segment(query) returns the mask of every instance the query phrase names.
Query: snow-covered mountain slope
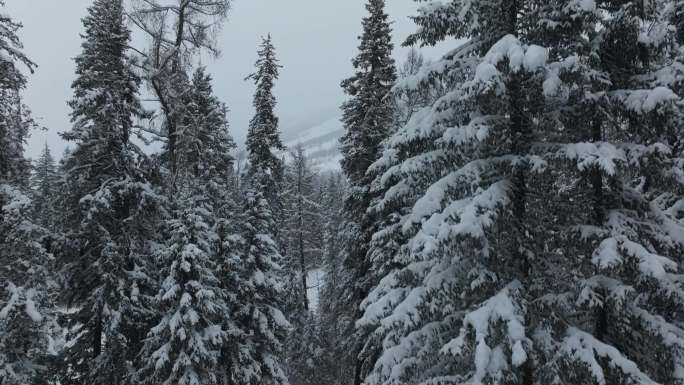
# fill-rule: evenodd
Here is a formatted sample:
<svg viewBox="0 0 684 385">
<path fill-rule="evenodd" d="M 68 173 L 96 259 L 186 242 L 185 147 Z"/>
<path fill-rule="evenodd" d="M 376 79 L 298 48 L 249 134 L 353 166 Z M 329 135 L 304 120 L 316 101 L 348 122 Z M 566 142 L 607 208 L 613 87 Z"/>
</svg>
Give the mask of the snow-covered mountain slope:
<svg viewBox="0 0 684 385">
<path fill-rule="evenodd" d="M 294 150 L 298 145 L 302 145 L 313 166 L 320 171 L 338 171 L 340 168 L 340 163 L 341 156 L 339 148 L 339 140 L 343 134 L 343 127 L 339 117 L 335 117 L 316 125 L 302 129 L 291 129 L 286 131 L 283 135 L 285 144 L 289 150 Z"/>
</svg>

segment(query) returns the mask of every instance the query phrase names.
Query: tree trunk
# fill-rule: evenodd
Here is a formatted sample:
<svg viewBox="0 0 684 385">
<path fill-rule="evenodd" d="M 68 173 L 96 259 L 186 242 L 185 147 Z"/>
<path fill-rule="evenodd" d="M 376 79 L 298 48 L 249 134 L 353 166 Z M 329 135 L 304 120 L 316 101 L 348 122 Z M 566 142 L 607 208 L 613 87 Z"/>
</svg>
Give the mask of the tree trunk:
<svg viewBox="0 0 684 385">
<path fill-rule="evenodd" d="M 303 178 L 301 169 L 298 176 L 298 188 L 299 192 L 298 197 L 298 223 L 299 227 L 298 232 L 298 238 L 299 258 L 301 279 L 303 302 L 304 308 L 307 312 L 309 309 L 309 302 L 307 292 L 307 276 L 305 255 L 304 234 L 304 217 L 303 219 L 304 204 L 302 195 L 303 191 L 302 180 Z"/>
<path fill-rule="evenodd" d="M 592 203 L 593 225 L 598 226 L 602 226 L 605 221 L 605 208 L 603 188 L 603 176 L 601 168 L 598 166 L 593 166 L 590 172 L 590 182 L 592 186 Z M 591 139 L 593 143 L 600 143 L 603 139 L 602 134 L 601 121 L 597 115 L 593 120 L 592 127 Z"/>
<path fill-rule="evenodd" d="M 353 385 L 361 385 L 363 381 L 363 376 L 361 372 L 362 372 L 363 362 L 359 356 L 361 348 L 356 351 L 355 358 L 354 378 L 354 382 Z"/>
<path fill-rule="evenodd" d="M 526 245 L 527 232 L 526 219 L 527 187 L 527 166 L 523 158 L 529 153 L 530 139 L 529 128 L 526 124 L 530 120 L 525 116 L 524 99 L 522 92 L 522 80 L 521 75 L 515 74 L 509 84 L 510 100 L 510 130 L 513 143 L 512 152 L 518 159 L 518 163 L 513 167 L 512 184 L 513 182 L 512 213 L 514 229 L 513 242 L 514 249 L 513 254 L 518 264 L 518 272 L 522 280 L 528 279 L 530 263 Z"/>
<path fill-rule="evenodd" d="M 93 358 L 97 358 L 101 354 L 102 346 L 102 335 L 103 331 L 102 318 L 102 305 L 98 304 L 95 315 L 95 321 L 94 319 L 95 324 L 93 330 L 93 337 L 92 341 L 93 347 Z"/>
</svg>

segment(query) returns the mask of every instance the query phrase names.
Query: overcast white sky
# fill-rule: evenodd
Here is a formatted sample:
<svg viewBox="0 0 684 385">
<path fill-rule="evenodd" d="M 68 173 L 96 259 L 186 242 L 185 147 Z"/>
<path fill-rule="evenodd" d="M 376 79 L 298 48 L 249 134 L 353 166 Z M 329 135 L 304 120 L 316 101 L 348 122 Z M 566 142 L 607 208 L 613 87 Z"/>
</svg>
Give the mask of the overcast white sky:
<svg viewBox="0 0 684 385">
<path fill-rule="evenodd" d="M 361 19 L 365 14 L 365 0 L 236 0 L 219 40 L 222 54 L 218 59 L 203 59 L 213 76 L 215 93 L 229 105 L 232 134 L 241 145 L 244 140 L 247 125 L 252 113 L 251 101 L 254 85 L 243 80 L 252 70 L 260 37 L 271 32 L 284 70 L 276 87 L 282 129 L 286 131 L 310 126 L 339 115 L 338 108 L 344 97 L 338 83 L 352 73 L 351 58 L 356 54 L 357 38 L 361 30 Z M 26 155 L 35 158 L 46 140 L 58 157 L 65 147 L 57 135 L 69 127 L 68 109 L 66 102 L 71 96 L 70 86 L 74 69 L 73 59 L 80 51 L 82 25 L 80 21 L 92 0 L 6 0 L 7 13 L 25 25 L 20 34 L 27 53 L 40 66 L 31 78 L 24 98 L 42 124 L 48 128 L 48 132 L 33 132 Z M 388 0 L 388 11 L 394 21 L 395 55 L 399 62 L 403 60 L 406 51 L 399 45 L 415 27 L 407 17 L 415 12 L 416 4 L 413 0 Z"/>
</svg>

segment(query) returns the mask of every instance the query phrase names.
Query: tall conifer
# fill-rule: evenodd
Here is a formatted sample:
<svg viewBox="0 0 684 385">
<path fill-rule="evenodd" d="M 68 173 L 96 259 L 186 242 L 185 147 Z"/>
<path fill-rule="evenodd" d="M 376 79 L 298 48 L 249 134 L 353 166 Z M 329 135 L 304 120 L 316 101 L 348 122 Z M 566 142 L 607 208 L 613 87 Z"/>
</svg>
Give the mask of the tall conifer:
<svg viewBox="0 0 684 385">
<path fill-rule="evenodd" d="M 345 200 L 345 248 L 341 255 L 345 269 L 343 302 L 339 305 L 344 308 L 346 328 L 343 338 L 349 357 L 350 365 L 354 366 L 354 384 L 359 385 L 373 358 L 360 356 L 365 335 L 354 335 L 354 320 L 360 316 L 357 309 L 371 288 L 373 279 L 370 273 L 370 264 L 367 258 L 368 246 L 374 231 L 374 219 L 366 214 L 373 198 L 371 189 L 372 177 L 368 173 L 370 167 L 381 154 L 382 145 L 392 132 L 394 112 L 390 92 L 397 78 L 397 72 L 392 53 L 393 47 L 389 17 L 385 10 L 385 0 L 369 0 L 366 5 L 367 15 L 362 22 L 363 33 L 360 37 L 359 52 L 352 62 L 356 74 L 342 82 L 342 87 L 350 99 L 342 105 L 345 133 L 341 140 L 342 168 L 349 182 L 348 194 Z"/>
<path fill-rule="evenodd" d="M 130 37 L 126 24 L 123 0 L 94 0 L 83 20 L 84 28 L 82 53 L 76 57 L 76 79 L 73 84 L 74 97 L 69 104 L 72 109 L 73 128 L 61 135 L 76 145 L 66 161 L 64 223 L 67 243 L 63 248 L 67 287 L 64 291 L 66 305 L 78 310 L 69 313 L 68 319 L 74 330 L 66 355 L 67 368 L 65 382 L 70 377 L 96 384 L 123 384 L 129 374 L 129 364 L 137 354 L 146 324 L 150 317 L 146 296 L 154 281 L 151 272 L 148 242 L 154 238 L 155 219 L 154 210 L 159 199 L 136 165 L 143 155 L 130 141 L 134 119 L 142 113 L 137 94 L 140 80 L 132 69 L 127 53 Z"/>
</svg>

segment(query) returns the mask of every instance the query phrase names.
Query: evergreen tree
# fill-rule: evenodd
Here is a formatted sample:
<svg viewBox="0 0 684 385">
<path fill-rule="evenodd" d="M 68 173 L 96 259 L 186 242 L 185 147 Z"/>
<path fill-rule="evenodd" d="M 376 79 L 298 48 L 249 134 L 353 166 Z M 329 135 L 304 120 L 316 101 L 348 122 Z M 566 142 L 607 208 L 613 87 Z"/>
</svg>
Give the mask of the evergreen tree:
<svg viewBox="0 0 684 385">
<path fill-rule="evenodd" d="M 217 272 L 224 288 L 233 288 L 238 279 L 234 274 L 236 259 L 238 255 L 236 241 L 239 220 L 237 203 L 240 196 L 234 183 L 235 173 L 234 166 L 235 160 L 232 154 L 236 146 L 228 131 L 227 107 L 214 95 L 211 76 L 205 73 L 205 68 L 199 67 L 193 76 L 193 89 L 188 103 L 186 120 L 179 133 L 179 169 L 186 179 L 197 185 L 204 186 L 202 194 L 209 198 L 213 208 L 213 230 L 218 238 L 213 258 L 218 266 Z M 221 277 L 224 272 L 228 277 Z"/>
<path fill-rule="evenodd" d="M 360 38 L 359 53 L 352 61 L 356 74 L 342 82 L 343 89 L 350 98 L 342 107 L 345 133 L 341 140 L 342 168 L 349 182 L 348 195 L 345 200 L 345 249 L 342 256 L 345 269 L 345 289 L 343 306 L 348 322 L 344 343 L 351 361 L 355 367 L 354 385 L 360 384 L 368 367 L 363 358 L 357 356 L 361 351 L 365 336 L 361 335 L 354 336 L 354 320 L 360 317 L 358 310 L 361 303 L 371 288 L 373 279 L 369 273 L 369 264 L 367 259 L 368 245 L 374 231 L 374 219 L 368 216 L 366 212 L 373 198 L 371 191 L 372 177 L 367 173 L 371 165 L 380 155 L 383 143 L 387 138 L 392 130 L 394 112 L 390 93 L 397 77 L 395 64 L 392 55 L 391 28 L 384 0 L 369 0 L 366 5 L 369 15 L 362 20 L 363 32 Z"/>
<path fill-rule="evenodd" d="M 94 384 L 122 384 L 129 375 L 129 366 L 137 354 L 151 315 L 147 295 L 155 280 L 151 274 L 149 241 L 154 239 L 155 213 L 159 198 L 136 165 L 144 155 L 129 141 L 134 118 L 142 113 L 137 94 L 139 81 L 126 55 L 131 33 L 125 26 L 123 1 L 95 0 L 83 21 L 85 28 L 81 53 L 76 59 L 76 79 L 73 84 L 74 98 L 71 102 L 73 129 L 61 135 L 67 140 L 75 142 L 75 147 L 66 161 L 64 222 L 66 243 L 63 247 L 67 286 L 64 292 L 66 303 L 74 308 L 67 317 L 73 332 L 65 357 L 67 365 L 62 383 L 85 381 Z"/>
<path fill-rule="evenodd" d="M 235 146 L 229 134 L 225 106 L 213 94 L 210 77 L 201 66 L 193 75 L 191 92 L 187 95 L 183 123 L 177 126 L 177 142 L 176 187 L 170 209 L 172 216 L 167 221 L 163 232 L 167 241 L 161 256 L 164 278 L 161 291 L 155 302 L 160 309 L 161 322 L 149 332 L 140 359 L 143 365 L 137 376 L 140 384 L 230 384 L 231 370 L 237 366 L 236 357 L 230 355 L 231 349 L 239 343 L 239 329 L 230 314 L 238 307 L 236 291 L 241 285 L 239 257 L 239 244 L 231 185 L 234 161 L 231 153 Z"/>
<path fill-rule="evenodd" d="M 553 144 L 545 150 L 550 165 L 564 176 L 559 186 L 573 180 L 573 185 L 554 196 L 560 231 L 550 239 L 565 245 L 564 261 L 573 258 L 580 278 L 554 287 L 554 303 L 546 305 L 541 317 L 556 313 L 559 317 L 550 317 L 539 327 L 560 350 L 542 350 L 547 360 L 540 371 L 542 382 L 552 373 L 565 382 L 600 382 L 602 376 L 626 383 L 684 383 L 681 372 L 684 350 L 680 308 L 684 299 L 681 282 L 683 241 L 680 203 L 682 198 L 681 169 L 681 94 L 675 93 L 682 81 L 680 45 L 670 25 L 670 11 L 677 8 L 675 2 L 634 2 L 618 5 L 600 2 L 584 8 L 568 7 L 562 13 L 548 6 L 536 8 L 541 14 L 566 26 L 539 31 L 549 40 L 550 54 L 554 58 L 545 88 L 549 100 L 561 105 L 565 113 L 558 116 L 552 135 Z M 569 356 L 567 347 L 579 343 L 585 355 Z M 566 296 L 573 299 L 568 305 L 557 300 Z M 558 324 L 561 318 L 570 328 L 561 330 Z M 616 349 L 610 354 L 600 353 L 602 348 Z M 597 365 L 598 369 L 587 371 L 585 365 Z M 570 60 L 576 61 L 573 66 L 563 65 Z"/>
<path fill-rule="evenodd" d="M 47 247 L 48 231 L 34 223 L 29 216 L 33 204 L 27 195 L 28 162 L 24 157 L 25 139 L 32 121 L 28 112 L 22 104 L 19 96 L 27 81 L 18 68 L 20 63 L 32 70 L 35 66 L 21 51 L 23 47 L 16 34 L 20 26 L 8 16 L 0 14 L 0 330 L 0 384 L 34 385 L 46 383 L 50 373 L 47 366 L 50 357 L 60 348 L 52 337 L 59 334 L 51 295 L 57 290 L 49 272 L 53 258 Z M 0 2 L 0 6 L 4 8 L 4 2 Z"/>
<path fill-rule="evenodd" d="M 242 244 L 240 266 L 241 283 L 236 289 L 238 306 L 234 310 L 232 316 L 241 331 L 239 342 L 230 353 L 232 357 L 236 357 L 235 366 L 229 371 L 232 384 L 276 384 L 287 385 L 288 381 L 282 366 L 282 346 L 290 326 L 283 313 L 284 298 L 281 268 L 282 258 L 272 234 L 275 224 L 269 205 L 262 192 L 264 185 L 257 185 L 247 189 L 244 204 L 242 223 Z M 263 180 L 264 176 L 253 174 L 253 180 Z"/>
<path fill-rule="evenodd" d="M 55 203 L 58 190 L 59 177 L 57 169 L 49 148 L 46 143 L 41 155 L 33 167 L 34 171 L 31 180 L 31 185 L 33 201 L 33 217 L 42 227 L 53 229 L 56 227 L 57 215 Z"/>
<path fill-rule="evenodd" d="M 196 178 L 205 177 L 215 183 L 226 184 L 232 178 L 234 158 L 231 153 L 235 148 L 235 144 L 228 131 L 227 108 L 213 93 L 212 80 L 211 76 L 207 74 L 204 67 L 200 67 L 195 72 L 192 79 L 192 87 L 186 105 L 186 112 L 183 123 L 178 134 L 179 162 L 185 172 Z"/>
<path fill-rule="evenodd" d="M 22 52 L 23 46 L 17 35 L 17 31 L 21 28 L 21 24 L 14 21 L 8 16 L 3 14 L 0 18 L 0 180 L 17 183 L 25 185 L 29 172 L 29 165 L 23 155 L 23 149 L 29 130 L 34 124 L 29 112 L 21 100 L 20 93 L 26 86 L 26 79 L 20 69 L 20 65 L 26 66 L 32 73 L 36 65 Z M 4 1 L 0 1 L 0 7 L 5 7 Z"/>
<path fill-rule="evenodd" d="M 177 191 L 178 201 L 174 209 L 174 218 L 167 221 L 169 240 L 160 257 L 166 267 L 162 272 L 163 280 L 160 292 L 155 301 L 161 316 L 160 322 L 149 331 L 141 355 L 142 368 L 138 374 L 139 384 L 217 385 L 222 377 L 221 351 L 232 330 L 223 327 L 227 322 L 223 319 L 229 313 L 228 296 L 216 274 L 216 235 L 212 228 L 215 220 L 213 207 L 202 190 L 189 184 Z"/>
<path fill-rule="evenodd" d="M 276 152 L 286 149 L 281 140 L 278 125 L 279 120 L 275 113 L 276 101 L 273 91 L 281 67 L 278 63 L 274 46 L 270 34 L 263 39 L 258 52 L 258 58 L 255 65 L 257 71 L 246 78 L 253 80 L 256 86 L 253 102 L 255 114 L 250 121 L 246 144 L 248 153 L 249 169 L 249 175 L 258 174 L 268 179 L 258 182 L 263 184 L 266 189 L 265 196 L 274 205 L 277 194 L 277 185 L 282 182 L 283 170 L 283 163 Z"/>
<path fill-rule="evenodd" d="M 385 217 L 389 207 L 397 219 L 382 226 L 375 236 L 371 252 L 374 268 L 384 277 L 364 303 L 365 315 L 358 325 L 375 330 L 366 349 L 381 349 L 380 357 L 366 383 L 474 383 L 567 384 L 586 383 L 647 384 L 680 382 L 681 342 L 680 313 L 676 311 L 680 290 L 681 218 L 675 202 L 681 200 L 681 190 L 673 180 L 679 161 L 670 157 L 678 128 L 671 123 L 680 112 L 667 82 L 678 79 L 676 59 L 663 13 L 640 2 L 527 1 L 455 2 L 422 7 L 414 19 L 420 28 L 406 43 L 434 44 L 447 38 L 470 38 L 414 80 L 417 84 L 446 86 L 445 93 L 432 105 L 417 112 L 389 142 L 383 157 L 373 166 L 387 171 L 375 181 L 384 193 L 371 210 Z M 655 187 L 649 181 L 658 168 L 665 183 Z"/>
<path fill-rule="evenodd" d="M 0 290 L 0 384 L 12 384 L 23 385 L 46 384 L 51 375 L 48 365 L 53 356 L 57 354 L 60 348 L 60 343 L 57 338 L 60 332 L 54 304 L 54 295 L 58 288 L 51 274 L 54 258 L 47 248 L 44 241 L 49 235 L 48 231 L 32 222 L 29 216 L 32 204 L 31 200 L 18 189 L 6 184 L 0 184 L 0 202 L 2 203 L 0 217 L 0 265 L 0 279 L 2 283 Z"/>
<path fill-rule="evenodd" d="M 227 118 L 227 107 L 214 95 L 211 76 L 207 74 L 205 68 L 199 67 L 192 77 L 192 88 L 187 99 L 185 115 L 183 124 L 178 126 L 177 143 L 178 148 L 177 179 L 183 183 L 194 180 L 196 184 L 204 186 L 204 193 L 210 198 L 215 210 L 216 225 L 226 229 L 216 229 L 223 240 L 231 231 L 227 223 L 233 220 L 236 212 L 234 192 L 231 185 L 234 174 L 234 158 L 232 154 L 236 146 L 229 132 L 229 126 Z"/>
<path fill-rule="evenodd" d="M 19 93 L 26 85 L 26 79 L 20 70 L 19 65 L 23 64 L 32 72 L 36 65 L 22 52 L 23 46 L 17 35 L 17 31 L 21 28 L 21 24 L 15 22 L 8 15 L 1 15 L 0 21 L 0 78 L 0 183 L 22 184 L 23 180 L 26 175 L 26 161 L 24 157 L 24 149 L 25 139 L 28 132 L 27 126 L 22 123 L 20 112 L 22 106 L 20 102 Z M 0 6 L 5 7 L 4 2 L 0 1 Z M 0 204 L 6 204 L 0 200 Z"/>
<path fill-rule="evenodd" d="M 7 88 L 0 88 L 0 147 L 2 150 L 2 155 L 0 155 L 0 171 L 3 179 L 19 186 L 24 190 L 28 190 L 31 171 L 31 164 L 29 160 L 24 157 L 24 148 L 31 129 L 37 128 L 37 125 L 33 119 L 30 111 L 21 98 L 21 88 L 17 89 Z"/>
</svg>

